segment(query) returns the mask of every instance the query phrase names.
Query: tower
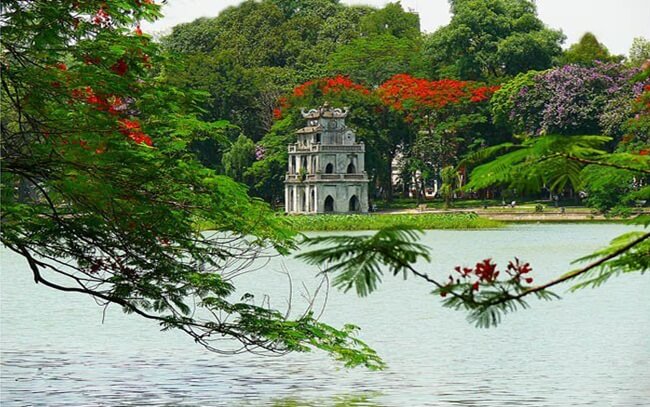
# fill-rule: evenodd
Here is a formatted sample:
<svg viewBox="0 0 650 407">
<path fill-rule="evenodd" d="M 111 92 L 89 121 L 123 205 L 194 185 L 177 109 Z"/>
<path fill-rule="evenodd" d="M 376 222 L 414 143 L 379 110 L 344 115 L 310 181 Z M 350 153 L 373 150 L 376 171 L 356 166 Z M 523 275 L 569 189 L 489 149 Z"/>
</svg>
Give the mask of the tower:
<svg viewBox="0 0 650 407">
<path fill-rule="evenodd" d="M 356 142 L 356 133 L 345 125 L 345 119 L 348 113 L 348 108 L 331 108 L 326 102 L 321 108 L 301 111 L 303 118 L 307 119 L 307 126 L 297 130 L 297 142 L 288 146 L 289 157 L 288 170 L 285 180 L 285 210 L 289 213 L 363 213 L 368 212 L 368 178 L 364 168 L 365 144 Z"/>
</svg>

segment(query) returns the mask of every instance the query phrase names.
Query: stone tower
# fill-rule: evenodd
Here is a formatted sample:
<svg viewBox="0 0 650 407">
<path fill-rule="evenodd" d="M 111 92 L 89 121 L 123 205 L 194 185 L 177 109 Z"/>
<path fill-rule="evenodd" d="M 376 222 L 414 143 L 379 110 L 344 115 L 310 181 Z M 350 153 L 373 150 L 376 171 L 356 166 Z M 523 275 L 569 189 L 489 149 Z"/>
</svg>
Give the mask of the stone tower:
<svg viewBox="0 0 650 407">
<path fill-rule="evenodd" d="M 355 131 L 345 126 L 345 119 L 348 113 L 348 109 L 331 108 L 327 103 L 320 108 L 300 112 L 307 121 L 307 126 L 297 131 L 297 143 L 288 145 L 289 158 L 288 169 L 285 181 L 285 211 L 291 213 L 364 213 L 368 211 L 368 178 L 364 168 L 364 159 L 365 147 L 363 143 L 356 143 Z"/>
</svg>

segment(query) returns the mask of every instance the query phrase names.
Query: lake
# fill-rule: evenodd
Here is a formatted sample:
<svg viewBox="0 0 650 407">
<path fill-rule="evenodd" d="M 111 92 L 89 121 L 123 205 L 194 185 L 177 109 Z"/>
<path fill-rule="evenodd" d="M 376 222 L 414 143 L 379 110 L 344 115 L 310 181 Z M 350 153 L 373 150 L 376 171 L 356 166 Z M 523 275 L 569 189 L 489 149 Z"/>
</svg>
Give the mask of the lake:
<svg viewBox="0 0 650 407">
<path fill-rule="evenodd" d="M 320 352 L 266 358 L 249 354 L 230 356 L 209 353 L 178 332 L 159 332 L 156 324 L 122 313 L 118 307 L 109 308 L 102 324 L 102 310 L 85 296 L 58 292 L 34 284 L 26 264 L 20 257 L 2 248 L 0 328 L 1 342 L 1 382 L 0 403 L 3 407 L 16 406 L 142 405 L 155 406 L 488 406 L 649 406 L 650 398 L 650 276 L 626 275 L 611 280 L 600 288 L 568 293 L 566 285 L 555 290 L 564 298 L 551 302 L 530 301 L 531 308 L 506 316 L 500 327 L 480 330 L 467 322 L 464 313 L 441 308 L 440 298 L 430 294 L 432 287 L 417 279 L 386 276 L 379 290 L 365 298 L 330 290 L 322 320 L 338 326 L 349 321 L 362 327 L 360 337 L 376 349 L 388 364 L 386 371 L 374 372 L 359 368 L 347 370 Z M 502 267 L 515 256 L 531 263 L 537 283 L 577 267 L 570 262 L 600 247 L 632 227 L 614 224 L 547 224 L 510 226 L 499 230 L 467 231 L 427 231 L 421 241 L 432 248 L 433 262 L 419 266 L 433 276 L 447 276 L 456 265 L 470 265 L 490 256 Z M 293 259 L 277 259 L 262 270 L 241 276 L 242 292 L 269 293 L 271 305 L 284 310 L 288 296 L 288 277 L 282 273 L 282 262 L 290 272 L 294 288 L 292 310 L 307 305 L 300 292 L 313 292 L 320 281 L 316 270 Z"/>
</svg>

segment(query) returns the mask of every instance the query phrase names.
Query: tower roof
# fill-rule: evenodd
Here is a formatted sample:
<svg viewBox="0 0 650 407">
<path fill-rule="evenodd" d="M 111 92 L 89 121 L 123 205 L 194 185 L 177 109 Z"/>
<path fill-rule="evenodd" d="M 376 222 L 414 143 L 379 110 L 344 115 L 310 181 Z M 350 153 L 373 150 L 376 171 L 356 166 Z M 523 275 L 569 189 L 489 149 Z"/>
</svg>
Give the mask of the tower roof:
<svg viewBox="0 0 650 407">
<path fill-rule="evenodd" d="M 303 118 L 310 119 L 314 119 L 322 117 L 327 118 L 345 118 L 349 111 L 349 107 L 339 108 L 333 108 L 325 101 L 324 105 L 317 109 L 311 109 L 307 111 L 303 108 L 301 111 Z"/>
</svg>

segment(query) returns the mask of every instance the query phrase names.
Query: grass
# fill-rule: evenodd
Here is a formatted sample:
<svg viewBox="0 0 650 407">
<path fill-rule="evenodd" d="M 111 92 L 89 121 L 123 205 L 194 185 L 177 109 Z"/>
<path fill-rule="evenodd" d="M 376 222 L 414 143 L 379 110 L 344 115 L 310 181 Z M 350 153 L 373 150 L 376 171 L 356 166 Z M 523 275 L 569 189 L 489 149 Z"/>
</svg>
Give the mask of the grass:
<svg viewBox="0 0 650 407">
<path fill-rule="evenodd" d="M 300 231 L 341 231 L 364 230 L 375 230 L 391 226 L 401 225 L 406 227 L 418 229 L 478 229 L 495 228 L 503 226 L 503 222 L 482 218 L 475 214 L 379 214 L 357 215 L 298 215 L 288 216 L 288 221 L 293 228 Z"/>
</svg>

